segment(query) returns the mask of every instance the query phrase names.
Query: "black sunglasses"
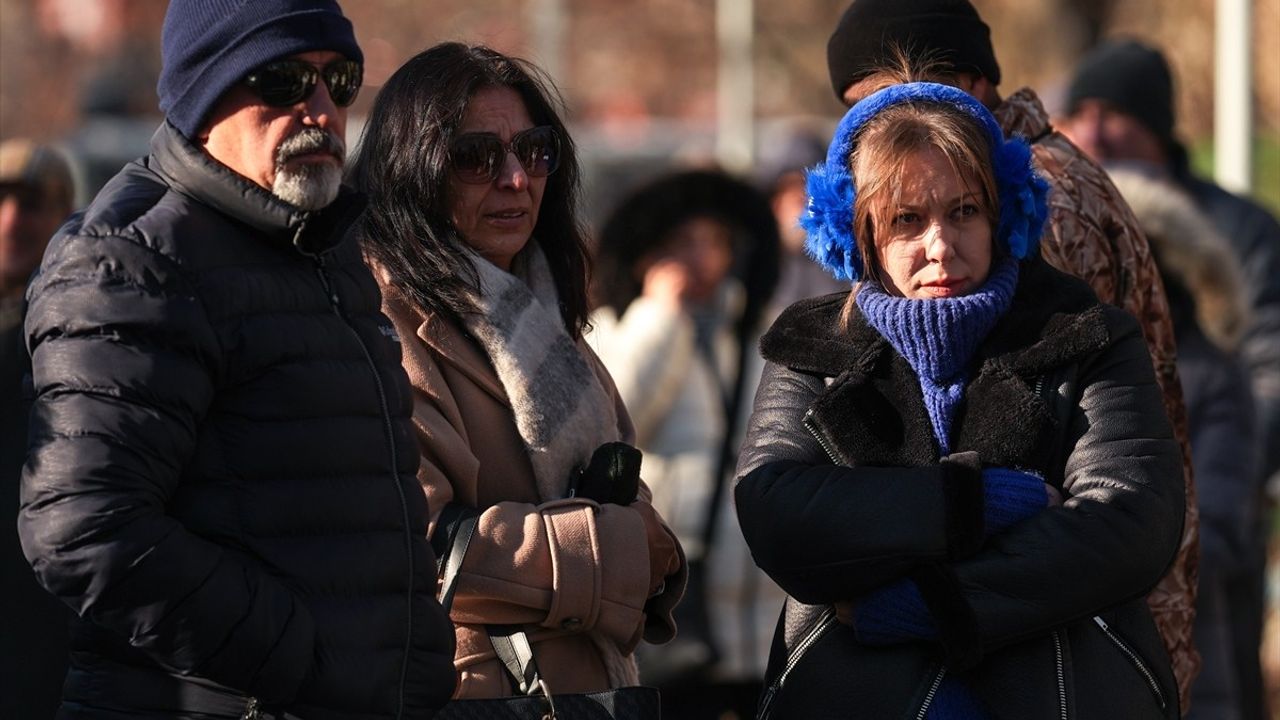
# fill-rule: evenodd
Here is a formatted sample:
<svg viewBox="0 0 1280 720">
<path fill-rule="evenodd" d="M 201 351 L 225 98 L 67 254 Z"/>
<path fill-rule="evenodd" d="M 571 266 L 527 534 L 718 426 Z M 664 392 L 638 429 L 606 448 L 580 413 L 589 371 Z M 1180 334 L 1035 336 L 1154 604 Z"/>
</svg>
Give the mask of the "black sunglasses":
<svg viewBox="0 0 1280 720">
<path fill-rule="evenodd" d="M 253 91 L 268 105 L 276 107 L 291 106 L 310 97 L 321 78 L 325 82 L 331 98 L 338 107 L 350 106 L 357 97 L 363 79 L 363 68 L 361 63 L 347 59 L 333 61 L 321 68 L 302 60 L 287 59 L 271 62 L 257 68 L 248 74 L 244 81 L 245 85 Z"/>
<path fill-rule="evenodd" d="M 458 136 L 449 145 L 449 157 L 451 169 L 460 181 L 471 184 L 484 184 L 497 180 L 507 153 L 513 153 L 528 176 L 533 177 L 545 177 L 557 170 L 560 160 L 560 138 L 552 126 L 539 126 L 516 133 L 509 144 L 505 144 L 495 135 L 488 133 L 469 133 Z"/>
</svg>

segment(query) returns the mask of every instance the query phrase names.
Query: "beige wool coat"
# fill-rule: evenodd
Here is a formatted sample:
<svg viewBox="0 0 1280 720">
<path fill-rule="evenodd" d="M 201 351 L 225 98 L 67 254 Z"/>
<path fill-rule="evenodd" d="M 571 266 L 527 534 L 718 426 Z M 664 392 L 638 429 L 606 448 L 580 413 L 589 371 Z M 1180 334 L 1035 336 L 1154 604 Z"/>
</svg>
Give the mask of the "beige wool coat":
<svg viewBox="0 0 1280 720">
<path fill-rule="evenodd" d="M 631 505 L 601 504 L 585 499 L 540 500 L 534 473 L 505 392 L 484 350 L 456 322 L 413 305 L 380 272 L 385 314 L 392 320 L 402 345 L 403 361 L 414 391 L 414 421 L 423 459 L 418 476 L 428 498 L 433 533 L 439 513 L 451 501 L 481 509 L 478 526 L 461 569 L 451 612 L 457 639 L 455 665 L 460 678 L 455 698 L 481 698 L 515 694 L 485 631 L 484 624 L 525 624 L 543 677 L 552 693 L 593 692 L 611 687 L 605 660 L 597 646 L 602 642 L 615 644 L 628 664 L 639 641 L 666 642 L 676 631 L 670 612 L 683 593 L 687 574 L 684 558 L 674 534 L 651 506 L 649 489 L 642 484 L 639 499 Z M 616 401 L 620 440 L 634 444 L 634 430 L 611 379 L 597 357 L 579 341 L 607 393 Z"/>
</svg>

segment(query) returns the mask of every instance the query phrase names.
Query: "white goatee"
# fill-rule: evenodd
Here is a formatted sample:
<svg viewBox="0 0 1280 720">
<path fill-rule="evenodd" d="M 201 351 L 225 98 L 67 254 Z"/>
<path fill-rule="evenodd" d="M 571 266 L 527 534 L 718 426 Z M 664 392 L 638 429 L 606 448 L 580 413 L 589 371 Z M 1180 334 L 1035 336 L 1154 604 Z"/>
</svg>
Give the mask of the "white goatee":
<svg viewBox="0 0 1280 720">
<path fill-rule="evenodd" d="M 272 193 L 281 199 L 303 210 L 312 211 L 326 207 L 337 197 L 342 179 L 342 162 L 345 156 L 345 143 L 335 135 L 318 128 L 309 128 L 290 137 L 283 142 L 277 152 L 275 177 L 272 186 Z M 288 164 L 290 159 L 296 156 L 315 152 L 329 152 L 337 159 L 337 163 L 325 162 Z"/>
</svg>

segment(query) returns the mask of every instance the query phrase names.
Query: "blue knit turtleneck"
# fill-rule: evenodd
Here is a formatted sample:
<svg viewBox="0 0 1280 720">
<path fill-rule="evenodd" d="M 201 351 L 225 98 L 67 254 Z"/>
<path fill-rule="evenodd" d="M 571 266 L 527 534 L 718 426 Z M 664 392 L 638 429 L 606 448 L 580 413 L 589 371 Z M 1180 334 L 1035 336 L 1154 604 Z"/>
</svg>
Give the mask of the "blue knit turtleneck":
<svg viewBox="0 0 1280 720">
<path fill-rule="evenodd" d="M 856 302 L 867 320 L 914 369 L 919 378 L 927 411 L 942 455 L 950 453 L 950 428 L 967 380 L 967 369 L 979 345 L 1010 306 L 1018 277 L 1018 262 L 1009 256 L 996 265 L 985 283 L 973 293 L 960 297 L 932 299 L 912 299 L 889 295 L 877 284 L 867 283 L 858 291 Z"/>
</svg>

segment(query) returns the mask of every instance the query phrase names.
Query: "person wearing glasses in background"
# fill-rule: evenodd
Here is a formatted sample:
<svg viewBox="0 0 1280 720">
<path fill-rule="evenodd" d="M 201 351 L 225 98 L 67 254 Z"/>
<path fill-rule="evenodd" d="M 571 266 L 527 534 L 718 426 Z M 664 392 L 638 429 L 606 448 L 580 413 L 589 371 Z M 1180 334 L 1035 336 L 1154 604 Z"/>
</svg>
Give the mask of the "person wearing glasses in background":
<svg viewBox="0 0 1280 720">
<path fill-rule="evenodd" d="M 225 2 L 173 0 L 164 21 L 159 97 L 166 119 L 153 138 L 150 155 L 126 166 L 52 241 L 30 291 L 25 340 L 33 358 L 35 400 L 17 529 L 41 585 L 76 611 L 60 718 L 428 718 L 454 690 L 452 627 L 434 599 L 434 557 L 426 538 L 427 500 L 417 483 L 409 388 L 377 287 L 348 231 L 365 202 L 342 184 L 345 115 L 362 82 L 362 56 L 350 24 L 334 1 L 268 0 Z"/>
<path fill-rule="evenodd" d="M 392 75 L 375 99 L 351 176 L 372 201 L 360 228 L 362 245 L 382 287 L 385 311 L 395 324 L 414 391 L 416 433 L 423 460 L 420 476 L 430 504 L 432 541 L 440 555 L 450 551 L 464 519 L 479 518 L 461 564 L 451 611 L 457 634 L 458 698 L 486 698 L 518 694 L 519 683 L 496 657 L 488 630 L 497 624 L 523 629 L 547 692 L 592 692 L 638 684 L 633 652 L 640 641 L 663 642 L 674 636 L 671 609 L 682 594 L 688 572 L 675 536 L 649 502 L 650 493 L 639 477 L 632 424 L 609 374 L 582 338 L 588 315 L 588 254 L 578 209 L 579 173 L 575 147 L 554 107 L 554 89 L 536 67 L 485 48 L 446 42 L 419 53 Z"/>
</svg>

